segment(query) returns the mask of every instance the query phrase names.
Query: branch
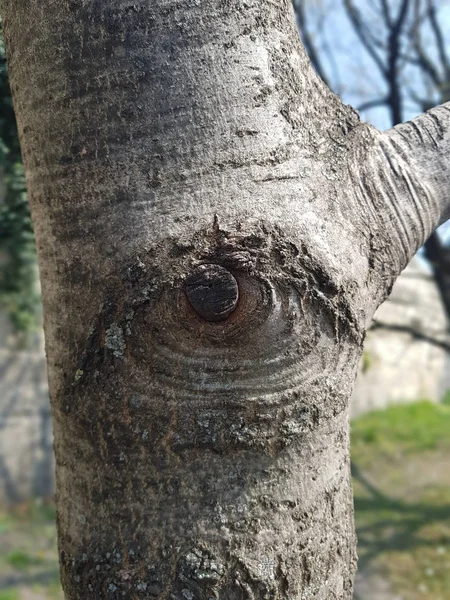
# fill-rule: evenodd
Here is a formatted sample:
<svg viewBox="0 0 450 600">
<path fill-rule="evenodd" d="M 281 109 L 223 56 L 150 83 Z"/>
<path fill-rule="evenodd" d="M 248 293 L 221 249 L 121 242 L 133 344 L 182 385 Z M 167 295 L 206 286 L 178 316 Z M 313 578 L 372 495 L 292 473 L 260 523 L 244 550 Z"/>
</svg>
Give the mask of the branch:
<svg viewBox="0 0 450 600">
<path fill-rule="evenodd" d="M 381 0 L 382 12 L 382 16 L 384 16 L 385 22 L 388 28 L 388 29 L 392 28 L 392 21 L 388 0 Z"/>
<path fill-rule="evenodd" d="M 420 42 L 416 42 L 415 48 L 417 55 L 417 59 L 413 62 L 424 70 L 429 76 L 435 85 L 438 87 L 441 85 L 441 79 L 438 71 L 435 67 L 432 61 L 429 57 L 425 52 Z"/>
<path fill-rule="evenodd" d="M 449 74 L 450 70 L 450 65 L 449 61 L 445 42 L 442 31 L 437 19 L 436 8 L 434 0 L 428 0 L 428 14 L 432 30 L 435 36 L 436 42 L 437 47 L 442 66 L 446 74 Z"/>
<path fill-rule="evenodd" d="M 410 32 L 411 41 L 417 56 L 417 59 L 413 62 L 418 65 L 422 70 L 426 72 L 436 87 L 439 87 L 441 83 L 441 78 L 438 70 L 435 66 L 432 59 L 429 56 L 423 47 L 421 31 L 421 25 L 427 17 L 431 18 L 428 9 L 423 17 L 420 16 L 420 3 L 416 0 L 414 8 L 415 12 L 415 20 Z"/>
<path fill-rule="evenodd" d="M 408 86 L 404 86 L 407 87 L 409 97 L 413 100 L 413 102 L 419 106 L 422 112 L 425 112 L 436 106 L 437 103 L 432 98 L 419 96 L 414 90 Z"/>
<path fill-rule="evenodd" d="M 409 10 L 410 4 L 410 0 L 403 0 L 403 1 L 400 8 L 398 16 L 393 28 L 395 30 L 396 34 L 399 34 L 402 28 Z"/>
<path fill-rule="evenodd" d="M 436 228 L 450 217 L 450 102 L 432 109 L 414 120 L 398 125 L 381 135 L 380 149 L 385 159 L 377 163 L 377 183 L 384 200 L 384 209 L 389 217 L 393 244 L 397 246 L 398 253 L 402 255 L 400 268 L 404 267 L 414 254 L 425 242 Z"/>
<path fill-rule="evenodd" d="M 380 98 L 367 101 L 357 107 L 356 109 L 360 112 L 367 110 L 371 108 L 382 106 L 384 106 L 389 103 L 389 99 L 385 97 L 386 98 Z"/>
<path fill-rule="evenodd" d="M 403 0 L 399 12 L 398 16 L 389 31 L 389 39 L 387 63 L 387 83 L 389 87 L 389 104 L 391 112 L 392 122 L 395 125 L 403 121 L 402 106 L 402 97 L 399 80 L 398 67 L 400 48 L 400 40 L 404 23 L 410 6 L 410 0 Z"/>
<path fill-rule="evenodd" d="M 382 330 L 390 331 L 396 333 L 404 333 L 408 334 L 415 339 L 422 341 L 425 341 L 450 353 L 450 343 L 437 339 L 409 326 L 382 322 L 374 319 L 370 328 L 371 331 Z"/>
<path fill-rule="evenodd" d="M 361 43 L 365 48 L 380 70 L 382 74 L 386 77 L 387 73 L 384 63 L 376 51 L 373 45 L 368 40 L 370 39 L 369 32 L 362 21 L 358 11 L 351 0 L 344 0 L 344 4 L 346 11 L 355 31 L 359 38 Z"/>
<path fill-rule="evenodd" d="M 350 174 L 354 182 L 358 200 L 362 205 L 369 206 L 370 218 L 368 222 L 371 232 L 371 263 L 388 290 L 392 283 L 438 226 L 450 217 L 450 102 L 429 111 L 416 119 L 399 125 L 383 133 L 372 129 L 370 149 L 366 140 L 357 152 L 369 150 L 361 162 L 359 154 L 349 164 Z"/>
</svg>

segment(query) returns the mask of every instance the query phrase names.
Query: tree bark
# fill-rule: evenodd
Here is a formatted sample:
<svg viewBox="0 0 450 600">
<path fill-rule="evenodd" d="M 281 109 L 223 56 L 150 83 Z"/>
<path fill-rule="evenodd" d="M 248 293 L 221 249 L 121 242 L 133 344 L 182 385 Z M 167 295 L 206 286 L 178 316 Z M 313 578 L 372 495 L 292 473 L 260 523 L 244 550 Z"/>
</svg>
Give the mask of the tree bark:
<svg viewBox="0 0 450 600">
<path fill-rule="evenodd" d="M 231 0 L 86 1 L 2 0 L 11 81 L 27 175 L 41 273 L 57 470 L 57 505 L 62 582 L 67 600 L 131 598 L 249 600 L 350 599 L 356 561 L 348 446 L 348 403 L 368 322 L 403 267 L 444 216 L 449 200 L 439 195 L 441 182 L 448 183 L 448 108 L 440 108 L 406 127 L 383 134 L 361 123 L 356 113 L 332 94 L 314 72 L 299 41 L 290 3 Z"/>
</svg>

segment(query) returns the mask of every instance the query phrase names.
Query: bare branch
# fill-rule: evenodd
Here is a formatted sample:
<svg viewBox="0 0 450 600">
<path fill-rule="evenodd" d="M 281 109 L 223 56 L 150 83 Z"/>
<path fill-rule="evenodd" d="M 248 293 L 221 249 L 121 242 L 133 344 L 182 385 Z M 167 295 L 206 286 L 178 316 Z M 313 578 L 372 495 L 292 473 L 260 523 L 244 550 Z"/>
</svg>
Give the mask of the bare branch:
<svg viewBox="0 0 450 600">
<path fill-rule="evenodd" d="M 425 112 L 436 106 L 436 101 L 429 97 L 425 96 L 420 96 L 416 93 L 414 89 L 413 89 L 408 86 L 408 93 L 413 102 L 418 105 L 423 112 Z"/>
<path fill-rule="evenodd" d="M 359 13 L 351 0 L 344 0 L 348 15 L 361 42 L 372 57 L 376 63 L 389 88 L 389 95 L 385 103 L 390 108 L 393 125 L 399 123 L 403 120 L 402 109 L 402 97 L 399 79 L 399 62 L 401 58 L 401 37 L 409 10 L 411 6 L 411 0 L 402 0 L 398 14 L 394 21 L 387 0 L 382 0 L 379 9 L 384 20 L 388 33 L 388 42 L 387 46 L 372 35 L 370 27 L 364 23 Z M 386 60 L 382 59 L 376 50 L 378 48 L 385 50 L 387 54 Z"/>
<path fill-rule="evenodd" d="M 364 103 L 358 106 L 357 109 L 360 112 L 376 107 L 382 106 L 386 106 L 388 104 L 389 100 L 388 98 L 384 97 L 385 98 L 380 98 L 371 100 Z"/>
<path fill-rule="evenodd" d="M 371 331 L 382 330 L 390 331 L 394 333 L 404 333 L 409 335 L 414 339 L 427 342 L 444 350 L 450 353 L 450 343 L 438 339 L 409 326 L 392 323 L 384 323 L 378 320 L 374 319 L 370 328 Z"/>
<path fill-rule="evenodd" d="M 442 30 L 438 22 L 437 17 L 436 8 L 434 0 L 427 0 L 428 6 L 428 14 L 432 30 L 435 36 L 437 48 L 442 65 L 443 68 L 447 76 L 450 74 L 450 65 Z"/>
<path fill-rule="evenodd" d="M 416 0 L 414 5 L 415 15 L 415 25 L 410 29 L 410 34 L 415 52 L 417 56 L 417 63 L 422 70 L 426 72 L 436 87 L 441 86 L 441 77 L 438 70 L 430 57 L 425 50 L 423 45 L 420 24 L 422 23 L 422 19 L 420 15 L 420 2 Z M 429 16 L 427 12 L 425 16 Z"/>
<path fill-rule="evenodd" d="M 389 88 L 389 104 L 391 111 L 392 122 L 394 125 L 399 123 L 403 120 L 402 99 L 399 77 L 400 39 L 405 21 L 410 5 L 410 0 L 403 0 L 397 18 L 390 29 L 389 34 L 389 42 L 387 62 L 387 74 L 386 78 Z"/>
<path fill-rule="evenodd" d="M 385 77 L 387 76 L 386 68 L 381 58 L 376 51 L 373 45 L 369 42 L 370 36 L 362 20 L 359 12 L 356 8 L 351 0 L 344 0 L 344 4 L 349 18 L 360 41 Z"/>
<path fill-rule="evenodd" d="M 389 7 L 388 0 L 381 0 L 382 12 L 383 15 L 388 28 L 392 28 L 392 20 Z"/>
<path fill-rule="evenodd" d="M 441 83 L 441 78 L 439 73 L 429 56 L 425 52 L 421 43 L 416 43 L 415 48 L 417 55 L 417 59 L 416 64 L 422 68 L 429 76 L 432 81 L 436 87 L 440 87 Z"/>
<path fill-rule="evenodd" d="M 410 7 L 410 0 L 403 0 L 403 1 L 400 8 L 398 16 L 393 28 L 397 34 L 400 32 L 403 26 Z"/>
<path fill-rule="evenodd" d="M 396 126 L 382 135 L 381 148 L 389 167 L 388 184 L 383 192 L 387 210 L 391 215 L 397 229 L 406 232 L 402 243 L 404 252 L 410 259 L 420 246 L 424 244 L 436 227 L 446 221 L 450 216 L 450 102 L 432 109 L 414 120 Z"/>
</svg>

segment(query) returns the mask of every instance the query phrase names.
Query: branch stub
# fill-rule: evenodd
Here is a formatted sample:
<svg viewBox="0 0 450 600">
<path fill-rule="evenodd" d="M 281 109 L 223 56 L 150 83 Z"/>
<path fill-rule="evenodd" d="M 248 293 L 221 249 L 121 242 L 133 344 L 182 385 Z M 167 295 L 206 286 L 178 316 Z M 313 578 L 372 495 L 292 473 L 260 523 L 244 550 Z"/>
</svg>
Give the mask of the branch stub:
<svg viewBox="0 0 450 600">
<path fill-rule="evenodd" d="M 210 264 L 198 267 L 186 280 L 185 293 L 191 305 L 198 315 L 207 321 L 214 322 L 225 320 L 235 309 L 237 305 L 239 297 L 239 290 L 237 282 L 233 275 L 226 269 L 218 265 Z"/>
</svg>

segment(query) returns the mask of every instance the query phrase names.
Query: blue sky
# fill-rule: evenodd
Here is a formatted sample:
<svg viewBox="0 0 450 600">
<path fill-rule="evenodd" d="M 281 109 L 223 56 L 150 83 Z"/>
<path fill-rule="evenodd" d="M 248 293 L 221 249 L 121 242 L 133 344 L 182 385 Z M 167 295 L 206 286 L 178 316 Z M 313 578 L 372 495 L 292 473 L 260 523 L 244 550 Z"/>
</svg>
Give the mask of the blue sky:
<svg viewBox="0 0 450 600">
<path fill-rule="evenodd" d="M 382 78 L 373 60 L 364 49 L 354 31 L 346 15 L 342 0 L 308 0 L 306 4 L 310 27 L 313 32 L 328 75 L 333 84 L 334 90 L 338 92 L 345 102 L 351 104 L 357 108 L 362 102 L 382 96 L 386 88 Z M 355 0 L 355 4 L 363 14 L 368 15 L 375 30 L 384 31 L 377 7 L 379 0 Z M 391 125 L 388 112 L 383 106 L 363 111 L 360 115 L 380 129 L 388 129 Z M 445 35 L 448 31 L 447 42 L 450 51 L 450 0 L 436 0 L 439 7 L 438 17 Z M 411 86 L 419 93 L 424 90 L 419 73 L 416 68 L 408 68 L 403 75 L 404 84 Z M 405 121 L 420 114 L 421 110 L 411 101 L 404 104 Z M 429 35 L 425 28 L 424 33 L 424 45 L 431 56 L 436 56 L 436 51 Z M 394 12 L 400 0 L 389 0 L 389 4 Z"/>
</svg>

